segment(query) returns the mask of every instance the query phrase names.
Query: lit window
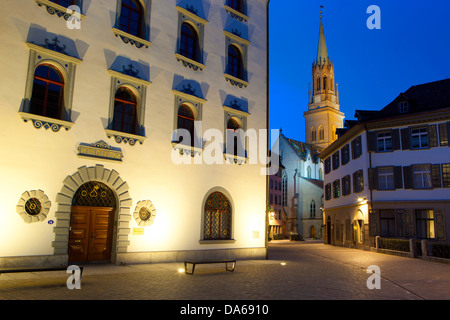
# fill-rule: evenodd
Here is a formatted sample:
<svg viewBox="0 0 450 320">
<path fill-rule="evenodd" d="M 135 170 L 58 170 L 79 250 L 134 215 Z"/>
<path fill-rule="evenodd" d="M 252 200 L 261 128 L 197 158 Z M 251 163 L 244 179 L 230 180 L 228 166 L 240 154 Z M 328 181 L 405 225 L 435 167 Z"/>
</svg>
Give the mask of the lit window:
<svg viewBox="0 0 450 320">
<path fill-rule="evenodd" d="M 204 223 L 203 236 L 204 240 L 224 240 L 231 239 L 232 214 L 232 210 L 231 205 L 229 200 L 223 193 L 219 192 L 214 192 L 210 194 L 206 200 L 204 210 Z"/>
<path fill-rule="evenodd" d="M 431 239 L 435 238 L 435 231 L 434 214 L 433 210 L 425 210 L 421 209 L 423 210 L 415 210 L 416 215 L 417 237 L 420 239 Z"/>
</svg>

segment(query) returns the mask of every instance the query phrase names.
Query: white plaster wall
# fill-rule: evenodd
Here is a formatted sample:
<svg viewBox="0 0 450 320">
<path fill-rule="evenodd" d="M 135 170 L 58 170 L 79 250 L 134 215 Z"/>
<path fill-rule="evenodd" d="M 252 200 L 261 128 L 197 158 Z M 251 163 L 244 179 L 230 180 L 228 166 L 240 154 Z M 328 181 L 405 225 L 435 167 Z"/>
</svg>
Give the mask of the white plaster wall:
<svg viewBox="0 0 450 320">
<path fill-rule="evenodd" d="M 153 225 L 145 228 L 144 236 L 129 236 L 128 252 L 264 247 L 266 177 L 260 174 L 261 165 L 174 165 L 171 160 L 171 139 L 174 117 L 174 78 L 179 77 L 196 81 L 201 84 L 204 97 L 207 101 L 203 106 L 203 132 L 208 128 L 223 129 L 223 102 L 227 94 L 248 99 L 249 109 L 248 128 L 263 129 L 266 125 L 266 5 L 264 0 L 248 1 L 250 19 L 248 23 L 249 37 L 248 59 L 249 87 L 241 89 L 232 86 L 224 80 L 225 42 L 223 28 L 227 15 L 221 1 L 205 1 L 208 24 L 205 29 L 205 70 L 195 72 L 182 66 L 174 57 L 177 33 L 177 13 L 175 0 L 152 0 L 151 29 L 151 47 L 138 49 L 117 39 L 111 30 L 115 19 L 116 1 L 98 0 L 89 2 L 89 6 L 82 11 L 87 15 L 82 21 L 81 30 L 68 30 L 64 20 L 50 15 L 33 1 L 25 1 L 19 5 L 13 0 L 2 1 L 2 9 L 9 14 L 0 20 L 0 39 L 5 45 L 0 47 L 1 64 L 0 69 L 0 106 L 2 113 L 0 128 L 3 143 L 0 160 L 0 256 L 52 255 L 53 251 L 51 244 L 54 239 L 53 225 L 47 223 L 50 219 L 55 221 L 56 196 L 63 186 L 63 180 L 77 171 L 79 167 L 101 164 L 108 169 L 117 171 L 122 179 L 128 183 L 132 201 L 131 214 L 138 201 L 151 200 L 158 211 Z M 35 129 L 31 122 L 25 123 L 17 113 L 24 95 L 29 53 L 25 44 L 30 25 L 73 39 L 83 60 L 76 68 L 72 114 L 73 127 L 68 131 L 62 130 L 56 133 L 43 129 Z M 107 137 L 104 130 L 109 110 L 111 76 L 106 71 L 118 55 L 149 65 L 151 85 L 147 88 L 145 117 L 146 141 L 141 145 L 118 144 Z M 200 245 L 201 233 L 202 203 L 207 191 L 214 187 L 221 187 L 229 193 L 233 204 L 233 232 L 234 244 L 220 244 Z M 47 220 L 26 225 L 16 212 L 16 205 L 23 191 L 43 189 L 52 204 Z M 77 157 L 78 143 L 91 143 L 102 140 L 113 146 L 121 148 L 124 156 L 123 164 Z M 129 228 L 137 227 L 137 223 L 131 219 Z M 255 230 L 260 235 L 255 239 Z"/>
</svg>

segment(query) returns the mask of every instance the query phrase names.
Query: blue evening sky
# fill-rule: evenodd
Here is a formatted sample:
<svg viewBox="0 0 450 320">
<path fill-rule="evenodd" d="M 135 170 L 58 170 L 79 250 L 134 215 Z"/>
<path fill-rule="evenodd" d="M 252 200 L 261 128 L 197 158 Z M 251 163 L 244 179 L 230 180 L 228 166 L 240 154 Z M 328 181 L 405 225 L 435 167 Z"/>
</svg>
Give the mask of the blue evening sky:
<svg viewBox="0 0 450 320">
<path fill-rule="evenodd" d="M 346 119 L 354 119 L 355 110 L 379 110 L 396 98 L 399 94 L 414 85 L 450 78 L 450 0 L 444 0 L 313 0 L 271 0 L 269 10 L 270 15 L 269 20 L 270 116 L 270 129 L 282 128 L 284 136 L 301 141 L 305 140 L 303 112 L 308 109 L 308 85 L 312 80 L 312 65 L 317 53 L 320 20 L 319 15 L 321 5 L 323 5 L 323 21 L 329 57 L 335 64 L 335 80 L 339 85 L 341 111 L 345 113 Z M 381 10 L 381 29 L 368 30 L 366 22 L 371 15 L 365 12 L 370 5 L 377 5 Z"/>
</svg>

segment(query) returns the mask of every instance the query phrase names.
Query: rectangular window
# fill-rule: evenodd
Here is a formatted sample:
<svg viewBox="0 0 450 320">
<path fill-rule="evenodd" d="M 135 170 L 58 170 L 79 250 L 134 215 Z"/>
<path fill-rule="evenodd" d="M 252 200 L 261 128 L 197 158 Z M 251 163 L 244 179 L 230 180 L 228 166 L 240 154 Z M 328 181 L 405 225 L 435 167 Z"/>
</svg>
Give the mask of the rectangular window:
<svg viewBox="0 0 450 320">
<path fill-rule="evenodd" d="M 360 157 L 362 153 L 361 136 L 358 136 L 357 138 L 352 141 L 352 159 L 356 159 Z"/>
<path fill-rule="evenodd" d="M 330 157 L 326 159 L 325 162 L 324 167 L 325 165 L 325 174 L 328 174 L 331 170 L 331 161 Z"/>
<path fill-rule="evenodd" d="M 392 136 L 391 132 L 379 132 L 381 133 L 377 133 L 377 152 L 393 151 L 392 150 Z"/>
<path fill-rule="evenodd" d="M 349 148 L 349 144 L 346 144 L 341 150 L 341 161 L 342 165 L 344 165 L 348 163 L 350 159 Z"/>
<path fill-rule="evenodd" d="M 428 132 L 427 128 L 420 128 L 416 129 L 411 129 L 411 148 L 416 149 L 429 148 L 429 143 Z"/>
<path fill-rule="evenodd" d="M 345 196 L 350 194 L 351 192 L 351 186 L 350 179 L 350 175 L 346 175 L 348 176 L 343 177 L 342 182 L 342 190 L 343 188 L 342 194 Z"/>
<path fill-rule="evenodd" d="M 441 173 L 442 171 L 442 176 L 443 188 L 450 188 L 450 163 L 446 163 L 448 164 L 442 164 L 442 168 Z"/>
<path fill-rule="evenodd" d="M 339 198 L 340 196 L 340 180 L 338 179 L 333 182 L 333 198 Z"/>
<path fill-rule="evenodd" d="M 378 189 L 383 190 L 388 190 L 393 189 L 395 188 L 394 183 L 394 168 L 392 167 L 382 167 L 378 168 Z"/>
<path fill-rule="evenodd" d="M 325 187 L 325 200 L 330 200 L 331 198 L 331 184 L 327 184 Z"/>
<path fill-rule="evenodd" d="M 391 237 L 396 236 L 395 229 L 395 210 L 385 209 L 381 210 L 379 210 L 380 214 L 380 235 L 383 237 Z"/>
<path fill-rule="evenodd" d="M 432 186 L 432 180 L 431 169 L 430 165 L 426 164 L 427 165 L 414 165 L 413 168 L 413 187 L 416 189 L 420 189 L 431 188 Z"/>
<path fill-rule="evenodd" d="M 353 174 L 353 189 L 355 193 L 358 193 L 363 191 L 364 189 L 363 172 L 361 169 Z"/>
<path fill-rule="evenodd" d="M 335 170 L 339 168 L 340 163 L 339 156 L 339 152 L 337 152 L 332 155 L 333 165 L 333 170 Z"/>
<path fill-rule="evenodd" d="M 435 238 L 435 230 L 434 217 L 433 210 L 419 209 L 421 210 L 415 210 L 416 215 L 417 237 L 423 239 L 431 239 Z"/>
</svg>

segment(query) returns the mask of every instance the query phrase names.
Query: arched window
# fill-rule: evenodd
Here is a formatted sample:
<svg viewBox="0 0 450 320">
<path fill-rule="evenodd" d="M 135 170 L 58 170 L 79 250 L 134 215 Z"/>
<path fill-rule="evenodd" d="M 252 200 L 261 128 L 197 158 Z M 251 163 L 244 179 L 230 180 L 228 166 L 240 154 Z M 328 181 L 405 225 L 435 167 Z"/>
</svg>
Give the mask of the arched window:
<svg viewBox="0 0 450 320">
<path fill-rule="evenodd" d="M 316 205 L 314 200 L 312 200 L 310 206 L 310 216 L 311 218 L 315 218 L 316 214 Z"/>
<path fill-rule="evenodd" d="M 121 4 L 121 8 L 119 20 L 119 29 L 137 37 L 143 38 L 143 25 L 144 21 L 143 16 L 144 11 L 141 5 L 138 0 L 122 0 Z"/>
<path fill-rule="evenodd" d="M 316 90 L 321 90 L 321 79 L 319 76 L 317 79 L 317 86 Z"/>
<path fill-rule="evenodd" d="M 194 128 L 194 120 L 195 120 L 193 111 L 192 110 L 188 105 L 184 104 L 183 104 L 179 107 L 178 111 L 177 120 L 177 129 L 183 129 L 187 130 L 190 134 L 191 139 L 190 144 L 192 147 L 194 144 L 195 135 Z"/>
<path fill-rule="evenodd" d="M 195 61 L 200 62 L 199 51 L 200 51 L 199 46 L 199 41 L 197 32 L 194 29 L 189 23 L 184 22 L 181 27 L 180 44 L 180 54 L 190 59 Z"/>
<path fill-rule="evenodd" d="M 326 75 L 323 79 L 323 89 L 326 90 L 327 90 L 327 79 Z"/>
<path fill-rule="evenodd" d="M 312 127 L 311 130 L 311 141 L 314 142 L 317 140 L 316 131 L 315 127 Z"/>
<path fill-rule="evenodd" d="M 228 50 L 228 62 L 227 73 L 237 78 L 242 79 L 244 78 L 243 73 L 243 63 L 242 56 L 240 51 L 237 47 L 233 45 L 229 45 Z"/>
<path fill-rule="evenodd" d="M 311 172 L 311 168 L 309 165 L 307 168 L 307 178 L 310 179 L 311 179 L 312 173 Z"/>
<path fill-rule="evenodd" d="M 57 119 L 61 119 L 64 100 L 64 79 L 60 72 L 54 67 L 48 64 L 44 64 L 38 66 L 35 70 L 33 84 L 33 88 L 30 103 L 30 113 L 43 116 Z"/>
<path fill-rule="evenodd" d="M 208 197 L 205 204 L 204 211 L 204 227 L 203 234 L 204 240 L 222 240 L 231 239 L 231 228 L 232 210 L 230 202 L 224 194 L 220 192 L 212 192 Z"/>
<path fill-rule="evenodd" d="M 324 128 L 321 126 L 319 126 L 319 141 L 323 141 L 324 139 Z"/>
<path fill-rule="evenodd" d="M 114 110 L 112 128 L 114 130 L 126 133 L 135 134 L 137 130 L 137 101 L 135 96 L 131 90 L 125 87 L 119 87 L 116 92 L 114 102 Z"/>
<path fill-rule="evenodd" d="M 244 13 L 243 6 L 243 1 L 241 0 L 227 0 L 227 5 L 233 9 L 239 12 Z"/>
</svg>

